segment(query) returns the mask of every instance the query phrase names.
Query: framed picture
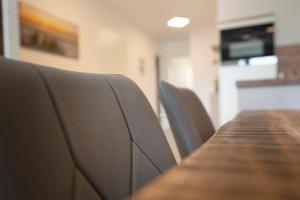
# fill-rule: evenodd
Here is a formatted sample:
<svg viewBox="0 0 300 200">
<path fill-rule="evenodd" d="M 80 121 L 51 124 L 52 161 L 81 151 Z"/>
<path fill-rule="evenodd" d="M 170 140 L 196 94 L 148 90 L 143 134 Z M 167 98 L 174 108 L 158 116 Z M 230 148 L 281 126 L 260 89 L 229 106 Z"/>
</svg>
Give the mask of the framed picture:
<svg viewBox="0 0 300 200">
<path fill-rule="evenodd" d="M 71 23 L 65 21 L 33 7 L 23 3 L 20 3 L 19 7 L 20 9 L 20 31 L 21 43 L 22 47 L 28 48 L 41 51 L 63 56 L 73 58 L 79 58 L 78 35 L 78 30 L 77 26 Z"/>
</svg>

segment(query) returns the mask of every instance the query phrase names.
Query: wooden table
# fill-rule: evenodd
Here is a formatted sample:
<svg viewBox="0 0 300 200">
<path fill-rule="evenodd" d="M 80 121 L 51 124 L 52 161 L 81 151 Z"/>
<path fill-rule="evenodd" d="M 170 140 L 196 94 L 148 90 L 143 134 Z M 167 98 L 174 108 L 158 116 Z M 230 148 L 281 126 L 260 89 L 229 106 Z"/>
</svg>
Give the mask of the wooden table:
<svg viewBox="0 0 300 200">
<path fill-rule="evenodd" d="M 257 111 L 253 112 L 244 112 L 240 114 L 232 121 L 224 126 L 205 144 L 178 166 L 172 169 L 149 185 L 138 192 L 132 199 L 137 200 L 165 200 L 202 199 L 206 200 L 211 199 L 241 200 L 248 199 L 300 199 L 300 111 Z"/>
</svg>

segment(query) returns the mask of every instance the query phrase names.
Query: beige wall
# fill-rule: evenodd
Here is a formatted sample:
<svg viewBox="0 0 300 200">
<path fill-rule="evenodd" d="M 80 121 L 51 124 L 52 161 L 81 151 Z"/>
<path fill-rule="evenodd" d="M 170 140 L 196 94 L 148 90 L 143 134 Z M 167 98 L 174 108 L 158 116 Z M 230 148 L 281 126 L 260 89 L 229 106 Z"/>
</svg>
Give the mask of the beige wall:
<svg viewBox="0 0 300 200">
<path fill-rule="evenodd" d="M 79 29 L 80 58 L 76 60 L 27 49 L 21 47 L 20 54 L 20 59 L 27 61 L 57 67 L 68 70 L 96 73 L 112 73 L 123 74 L 134 80 L 143 90 L 154 109 L 156 109 L 156 101 L 155 66 L 156 44 L 155 40 L 125 19 L 100 0 L 21 0 L 30 5 L 45 11 L 52 15 L 56 16 L 77 25 Z M 144 60 L 144 70 L 140 70 L 141 59 Z"/>
</svg>

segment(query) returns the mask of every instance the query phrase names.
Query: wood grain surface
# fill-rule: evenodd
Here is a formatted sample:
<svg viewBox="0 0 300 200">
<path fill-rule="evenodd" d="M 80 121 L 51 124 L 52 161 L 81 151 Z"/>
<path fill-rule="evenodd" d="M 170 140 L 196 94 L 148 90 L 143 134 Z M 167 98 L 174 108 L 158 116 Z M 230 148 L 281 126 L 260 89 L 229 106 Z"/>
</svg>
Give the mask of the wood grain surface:
<svg viewBox="0 0 300 200">
<path fill-rule="evenodd" d="M 274 200 L 279 199 L 300 199 L 300 111 L 255 111 L 253 112 L 244 112 L 238 115 L 234 120 L 220 128 L 212 138 L 178 166 L 170 170 L 165 174 L 136 193 L 131 199 L 138 200 L 162 200 L 193 199 L 197 200 L 222 199 L 230 200 L 237 199 L 270 199 Z"/>
<path fill-rule="evenodd" d="M 300 85 L 300 78 L 289 78 L 291 79 L 286 78 L 284 79 L 274 79 L 258 80 L 242 81 L 238 81 L 236 82 L 236 86 L 239 88 L 245 88 L 262 87 L 270 87 L 275 86 L 273 87 L 280 86 L 285 86 L 296 85 Z"/>
<path fill-rule="evenodd" d="M 300 76 L 300 68 L 299 70 L 300 62 L 300 45 L 298 44 L 293 44 L 295 45 L 278 46 L 276 49 L 276 53 L 278 57 L 278 68 L 279 72 L 283 72 L 286 78 L 299 78 Z"/>
</svg>

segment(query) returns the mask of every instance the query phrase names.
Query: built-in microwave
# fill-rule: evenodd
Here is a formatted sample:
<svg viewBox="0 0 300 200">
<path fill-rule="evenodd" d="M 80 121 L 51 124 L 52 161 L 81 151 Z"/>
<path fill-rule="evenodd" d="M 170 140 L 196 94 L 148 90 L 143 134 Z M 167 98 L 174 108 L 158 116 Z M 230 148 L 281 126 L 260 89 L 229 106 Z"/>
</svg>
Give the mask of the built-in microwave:
<svg viewBox="0 0 300 200">
<path fill-rule="evenodd" d="M 262 24 L 258 25 L 239 28 L 223 30 L 221 32 L 221 54 L 222 62 L 233 61 L 237 61 L 241 59 L 247 60 L 254 57 L 270 56 L 274 55 L 274 23 L 268 23 L 266 24 Z"/>
</svg>

